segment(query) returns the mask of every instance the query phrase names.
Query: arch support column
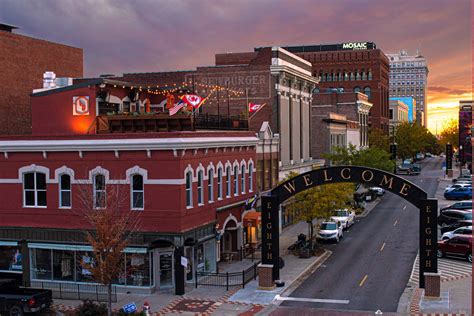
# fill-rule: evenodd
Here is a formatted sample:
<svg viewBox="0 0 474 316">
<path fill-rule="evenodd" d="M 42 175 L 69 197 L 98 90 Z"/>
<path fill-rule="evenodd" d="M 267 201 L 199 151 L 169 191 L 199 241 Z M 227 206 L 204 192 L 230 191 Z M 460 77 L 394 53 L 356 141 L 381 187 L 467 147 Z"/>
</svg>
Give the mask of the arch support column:
<svg viewBox="0 0 474 316">
<path fill-rule="evenodd" d="M 437 274 L 437 244 L 438 238 L 437 221 L 438 201 L 435 199 L 424 199 L 420 201 L 420 244 L 419 281 L 419 288 L 425 288 L 425 273 Z"/>
<path fill-rule="evenodd" d="M 262 264 L 267 267 L 272 266 L 272 281 L 279 280 L 279 201 L 277 196 L 262 196 Z"/>
</svg>

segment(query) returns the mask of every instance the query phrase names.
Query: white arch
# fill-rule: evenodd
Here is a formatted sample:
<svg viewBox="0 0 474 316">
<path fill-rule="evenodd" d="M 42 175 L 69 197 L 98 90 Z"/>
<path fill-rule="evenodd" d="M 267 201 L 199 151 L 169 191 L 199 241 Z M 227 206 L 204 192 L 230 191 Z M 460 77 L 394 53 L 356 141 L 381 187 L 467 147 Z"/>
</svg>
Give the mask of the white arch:
<svg viewBox="0 0 474 316">
<path fill-rule="evenodd" d="M 198 167 L 196 169 L 196 182 L 197 180 L 197 176 L 199 172 L 199 171 L 203 171 L 203 180 L 207 179 L 207 175 L 205 171 L 206 171 L 202 164 L 203 163 L 199 163 Z"/>
<path fill-rule="evenodd" d="M 233 220 L 236 224 L 237 229 L 238 228 L 241 227 L 241 223 L 239 223 L 239 222 L 235 216 L 232 213 L 228 215 L 228 216 L 225 220 L 222 229 L 220 231 L 221 234 L 223 234 L 225 230 L 226 226 L 229 222 L 229 221 Z"/>
<path fill-rule="evenodd" d="M 184 170 L 184 181 L 186 184 L 186 177 L 188 172 L 191 172 L 192 180 L 192 182 L 195 182 L 196 181 L 197 173 L 195 176 L 194 170 L 190 164 L 188 164 L 188 165 Z"/>
<path fill-rule="evenodd" d="M 137 174 L 138 174 L 142 175 L 143 179 L 143 182 L 146 183 L 148 179 L 148 171 L 145 169 L 138 167 L 140 166 L 135 165 L 135 166 L 126 170 L 126 178 L 127 184 L 130 184 L 131 179 L 130 181 L 132 175 Z"/>
<path fill-rule="evenodd" d="M 254 166 L 253 167 L 253 172 L 255 173 L 256 171 L 255 164 L 252 158 L 251 157 L 248 161 L 247 167 L 248 166 L 247 170 L 251 169 L 250 168 L 250 165 Z"/>
<path fill-rule="evenodd" d="M 247 170 L 247 163 L 245 159 L 242 159 L 240 163 L 240 166 L 241 168 L 243 164 L 246 168 Z"/>
<path fill-rule="evenodd" d="M 113 95 L 109 95 L 106 99 L 107 102 L 111 103 L 122 104 L 122 100 L 118 97 Z"/>
<path fill-rule="evenodd" d="M 71 180 L 71 183 L 75 183 L 75 174 L 74 170 L 66 166 L 62 166 L 62 167 L 56 169 L 55 172 L 55 178 L 51 181 L 54 183 L 59 183 L 59 181 L 60 175 L 65 174 L 69 175 Z"/>
<path fill-rule="evenodd" d="M 46 183 L 52 183 L 50 179 L 50 173 L 49 168 L 43 166 L 35 165 L 37 164 L 33 164 L 19 168 L 18 173 L 18 178 L 21 183 L 23 180 L 23 174 L 29 172 L 40 172 L 45 174 L 46 179 Z"/>
<path fill-rule="evenodd" d="M 215 179 L 216 175 L 216 169 L 212 162 L 209 162 L 211 163 L 207 166 L 206 171 L 206 177 L 209 173 L 209 169 L 210 171 L 212 168 L 213 172 L 213 176 Z"/>
<path fill-rule="evenodd" d="M 224 173 L 225 176 L 227 176 L 227 167 L 230 167 L 230 173 L 232 174 L 233 171 L 231 170 L 233 169 L 232 166 L 232 165 L 228 159 L 225 164 Z"/>
</svg>

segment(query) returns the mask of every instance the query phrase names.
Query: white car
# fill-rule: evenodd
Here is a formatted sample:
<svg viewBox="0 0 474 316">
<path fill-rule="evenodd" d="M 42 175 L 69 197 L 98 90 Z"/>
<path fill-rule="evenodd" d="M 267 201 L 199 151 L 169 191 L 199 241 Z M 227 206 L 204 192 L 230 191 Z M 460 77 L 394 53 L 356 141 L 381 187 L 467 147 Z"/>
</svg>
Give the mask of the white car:
<svg viewBox="0 0 474 316">
<path fill-rule="evenodd" d="M 326 222 L 321 223 L 319 231 L 317 237 L 318 240 L 326 240 L 324 241 L 330 240 L 334 241 L 339 244 L 339 240 L 343 237 L 343 226 L 339 223 L 332 221 L 328 221 Z"/>
<path fill-rule="evenodd" d="M 377 196 L 383 196 L 385 194 L 385 190 L 383 188 L 377 187 L 371 187 L 370 190 L 372 190 L 376 192 L 377 194 Z"/>
<path fill-rule="evenodd" d="M 338 222 L 342 224 L 343 229 L 347 229 L 355 223 L 355 212 L 348 209 L 341 209 L 335 211 L 335 215 L 331 216 L 331 220 L 332 220 L 337 223 Z"/>
<path fill-rule="evenodd" d="M 464 227 L 460 227 L 454 230 L 455 231 L 446 232 L 443 234 L 441 239 L 444 240 L 450 239 L 456 235 L 472 235 L 472 226 L 468 226 Z"/>
</svg>

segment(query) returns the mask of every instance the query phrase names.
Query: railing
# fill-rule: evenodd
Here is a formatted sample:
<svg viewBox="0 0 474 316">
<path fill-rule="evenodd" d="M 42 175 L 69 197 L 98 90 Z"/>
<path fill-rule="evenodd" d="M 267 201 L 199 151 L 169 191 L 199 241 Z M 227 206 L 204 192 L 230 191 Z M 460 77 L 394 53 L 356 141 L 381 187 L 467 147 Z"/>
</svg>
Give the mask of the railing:
<svg viewBox="0 0 474 316">
<path fill-rule="evenodd" d="M 90 300 L 95 301 L 106 302 L 108 299 L 107 287 L 102 285 L 94 284 L 72 283 L 53 282 L 43 281 L 31 281 L 29 287 L 34 288 L 48 289 L 52 291 L 53 299 L 80 300 Z M 112 285 L 112 302 L 117 302 L 117 297 L 116 288 Z"/>
<path fill-rule="evenodd" d="M 190 131 L 194 129 L 191 116 L 178 114 L 170 117 L 168 114 L 154 114 L 146 113 L 148 114 L 131 115 L 133 114 L 125 115 L 102 115 L 97 117 L 96 122 L 96 133 L 128 133 L 161 132 L 184 131 Z"/>
<path fill-rule="evenodd" d="M 248 120 L 246 117 L 238 116 L 230 116 L 214 115 L 205 113 L 207 114 L 200 114 L 196 116 L 195 121 L 195 127 L 202 129 L 213 129 L 236 130 L 248 130 L 249 126 L 248 124 Z"/>
<path fill-rule="evenodd" d="M 232 287 L 240 287 L 244 288 L 246 284 L 252 280 L 256 280 L 257 276 L 257 269 L 258 263 L 254 263 L 254 264 L 245 270 L 241 272 L 236 272 L 228 273 L 230 272 L 221 273 L 195 272 L 195 287 L 198 288 L 198 286 L 208 286 L 225 287 L 227 291 Z"/>
</svg>

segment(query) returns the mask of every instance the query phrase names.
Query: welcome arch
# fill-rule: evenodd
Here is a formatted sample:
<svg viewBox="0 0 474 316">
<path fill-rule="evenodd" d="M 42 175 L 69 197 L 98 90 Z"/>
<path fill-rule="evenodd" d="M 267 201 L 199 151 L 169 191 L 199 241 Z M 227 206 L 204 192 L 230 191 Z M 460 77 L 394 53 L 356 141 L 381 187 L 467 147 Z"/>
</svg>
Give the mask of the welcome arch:
<svg viewBox="0 0 474 316">
<path fill-rule="evenodd" d="M 378 169 L 359 166 L 334 166 L 314 170 L 304 173 L 281 184 L 274 188 L 269 194 L 262 196 L 262 267 L 272 270 L 272 282 L 279 279 L 279 235 L 278 231 L 279 221 L 279 205 L 295 195 L 310 188 L 326 184 L 346 182 L 353 182 L 380 187 L 401 197 L 420 209 L 420 257 L 420 269 L 419 288 L 425 288 L 425 273 L 437 273 L 437 199 L 428 198 L 427 192 L 411 182 L 394 174 Z"/>
</svg>

